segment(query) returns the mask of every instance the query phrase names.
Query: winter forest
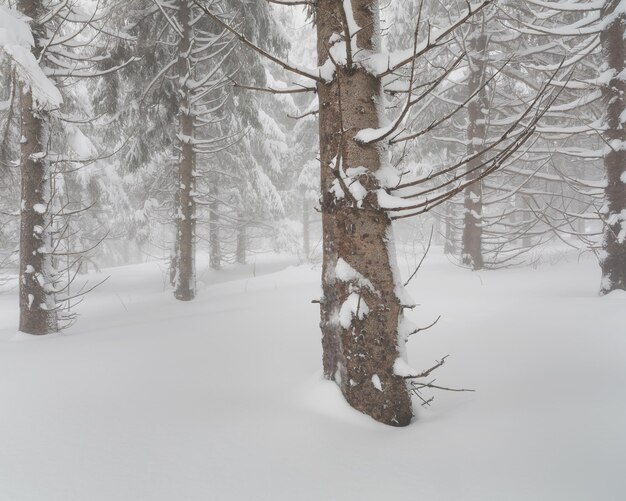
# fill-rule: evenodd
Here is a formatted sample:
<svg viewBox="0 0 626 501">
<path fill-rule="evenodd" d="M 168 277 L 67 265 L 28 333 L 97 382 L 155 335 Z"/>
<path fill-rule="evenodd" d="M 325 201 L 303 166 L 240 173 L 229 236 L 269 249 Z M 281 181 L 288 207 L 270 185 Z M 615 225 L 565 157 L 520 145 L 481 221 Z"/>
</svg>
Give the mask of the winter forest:
<svg viewBox="0 0 626 501">
<path fill-rule="evenodd" d="M 428 501 L 616 501 L 626 499 L 626 399 L 626 0 L 0 0 L 0 501 L 382 500 L 407 498 Z"/>
</svg>

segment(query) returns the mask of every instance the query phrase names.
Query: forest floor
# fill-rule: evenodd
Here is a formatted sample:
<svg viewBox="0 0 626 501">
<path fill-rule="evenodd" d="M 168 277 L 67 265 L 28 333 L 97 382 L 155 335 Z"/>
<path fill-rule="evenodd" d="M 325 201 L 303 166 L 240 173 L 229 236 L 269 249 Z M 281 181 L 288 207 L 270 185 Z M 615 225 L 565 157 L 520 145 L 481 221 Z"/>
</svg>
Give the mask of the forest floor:
<svg viewBox="0 0 626 501">
<path fill-rule="evenodd" d="M 399 500 L 438 501 L 623 501 L 626 494 L 626 294 L 616 293 L 600 299 L 598 266 L 592 259 L 563 259 L 553 264 L 477 274 L 454 266 L 435 248 L 409 288 L 419 305 L 411 319 L 424 326 L 441 314 L 440 324 L 410 341 L 409 356 L 412 367 L 426 368 L 445 355 L 452 355 L 437 375 L 439 384 L 472 388 L 476 393 L 438 393 L 430 408 L 417 407 L 417 420 L 406 429 L 387 428 L 348 408 L 334 385 L 321 380 L 318 308 L 310 301 L 319 296 L 319 270 L 310 266 L 292 266 L 287 258 L 258 259 L 256 266 L 236 267 L 219 273 L 200 271 L 198 300 L 188 303 L 176 302 L 165 285 L 163 264 L 151 263 L 105 270 L 112 277 L 84 301 L 78 323 L 63 334 L 37 338 L 16 333 L 16 291 L 9 288 L 0 294 L 0 501 L 365 501 Z M 420 256 L 401 253 L 399 262 L 406 272 Z"/>
</svg>

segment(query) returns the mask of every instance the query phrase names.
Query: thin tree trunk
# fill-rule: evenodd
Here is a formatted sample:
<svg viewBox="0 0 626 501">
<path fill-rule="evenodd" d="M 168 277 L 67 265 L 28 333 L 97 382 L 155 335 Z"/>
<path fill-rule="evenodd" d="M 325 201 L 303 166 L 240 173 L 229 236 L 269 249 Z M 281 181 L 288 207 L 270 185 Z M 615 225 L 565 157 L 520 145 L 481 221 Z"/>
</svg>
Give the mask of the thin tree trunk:
<svg viewBox="0 0 626 501">
<path fill-rule="evenodd" d="M 325 377 L 336 382 L 350 405 L 377 420 L 390 425 L 406 426 L 412 418 L 412 408 L 409 390 L 405 380 L 394 373 L 394 363 L 403 356 L 404 340 L 400 341 L 398 328 L 403 306 L 398 296 L 393 237 L 390 217 L 379 206 L 375 192 L 378 182 L 371 174 L 381 167 L 381 152 L 376 145 L 362 146 L 353 139 L 360 129 L 380 127 L 377 104 L 382 100 L 380 79 L 360 68 L 339 67 L 332 83 L 319 83 L 321 175 L 323 223 L 323 252 L 321 319 L 324 371 Z M 342 33 L 340 1 L 335 0 L 317 0 L 318 59 L 321 66 L 328 58 L 327 48 L 331 46 L 333 33 Z M 358 48 L 374 50 L 379 28 L 379 6 L 377 0 L 352 0 L 352 8 L 356 22 L 361 28 L 356 36 Z M 370 193 L 358 207 L 347 193 L 337 197 L 334 171 L 340 153 L 342 170 L 364 166 L 369 172 L 358 179 Z"/>
<path fill-rule="evenodd" d="M 34 109 L 32 92 L 23 84 L 21 90 L 21 125 L 22 129 L 21 158 L 21 201 L 19 293 L 20 313 L 19 330 L 28 334 L 42 335 L 58 331 L 58 317 L 54 292 L 55 280 L 52 252 L 51 179 L 51 167 L 46 157 L 48 149 L 50 132 L 49 116 L 44 110 Z M 34 20 L 39 19 L 43 8 L 38 0 L 20 0 L 19 11 Z M 33 21 L 32 29 L 35 41 L 34 54 L 37 59 L 41 49 L 38 43 L 44 28 Z"/>
<path fill-rule="evenodd" d="M 174 189 L 174 219 L 176 223 L 175 230 L 176 232 L 172 249 L 171 249 L 169 274 L 170 284 L 175 290 L 177 286 L 179 270 L 179 242 L 178 233 L 179 229 L 178 222 L 178 212 L 180 205 L 179 198 L 180 200 L 179 163 L 174 163 L 171 167 L 172 181 Z"/>
<path fill-rule="evenodd" d="M 247 226 L 245 223 L 239 226 L 237 235 L 236 254 L 236 259 L 237 263 L 242 264 L 246 264 L 247 240 Z"/>
<path fill-rule="evenodd" d="M 442 232 L 441 234 L 442 220 L 440 215 L 432 213 L 432 217 L 433 239 L 433 243 L 436 247 L 442 245 Z"/>
<path fill-rule="evenodd" d="M 522 246 L 525 248 L 529 248 L 532 244 L 532 240 L 531 236 L 527 233 L 530 229 L 532 219 L 532 215 L 526 199 L 518 195 L 515 200 L 519 200 L 520 208 L 523 212 L 522 211 L 522 216 L 523 226 L 525 233 L 522 239 Z"/>
<path fill-rule="evenodd" d="M 618 289 L 626 290 L 626 129 L 621 122 L 626 112 L 626 82 L 623 76 L 626 53 L 625 40 L 626 13 L 614 14 L 621 0 L 607 0 L 601 16 L 606 19 L 615 16 L 613 20 L 607 24 L 601 36 L 604 58 L 608 70 L 613 72 L 611 80 L 603 89 L 603 97 L 606 104 L 605 129 L 605 138 L 608 144 L 604 158 L 607 184 L 605 190 L 605 216 L 606 226 L 601 263 L 602 273 L 601 293 L 605 294 Z"/>
<path fill-rule="evenodd" d="M 222 260 L 220 236 L 220 228 L 219 205 L 218 197 L 219 195 L 219 179 L 217 174 L 212 174 L 210 186 L 211 194 L 211 199 L 209 203 L 209 264 L 211 269 L 216 270 L 220 270 L 222 266 Z"/>
<path fill-rule="evenodd" d="M 486 91 L 484 86 L 487 64 L 487 36 L 481 26 L 476 23 L 472 23 L 472 27 L 478 31 L 470 34 L 467 41 L 468 49 L 469 74 L 468 79 L 468 96 L 478 93 L 468 105 L 468 145 L 467 152 L 468 156 L 474 155 L 483 148 L 486 134 L 486 127 L 485 123 L 488 106 Z M 483 192 L 482 181 L 478 180 L 466 188 L 464 202 L 464 220 L 462 240 L 462 263 L 478 271 L 484 267 L 484 260 L 482 250 L 482 234 Z M 482 169 L 473 170 L 483 162 L 480 156 L 469 163 L 466 170 L 470 171 L 467 176 L 468 181 L 479 179 L 482 174 Z"/>
<path fill-rule="evenodd" d="M 454 213 L 454 207 L 451 202 L 445 203 L 445 231 L 444 254 L 451 256 L 456 256 L 456 247 L 454 225 L 453 221 Z"/>
<path fill-rule="evenodd" d="M 309 262 L 310 258 L 310 213 L 309 202 L 306 198 L 305 194 L 303 192 L 302 201 L 302 219 L 303 235 L 302 250 L 305 261 Z"/>
<path fill-rule="evenodd" d="M 179 266 L 178 265 L 179 252 L 178 247 L 178 237 L 176 237 L 174 241 L 174 247 L 172 251 L 171 250 L 169 273 L 170 285 L 175 288 L 176 288 L 178 281 Z M 175 228 L 178 234 L 178 222 Z"/>
<path fill-rule="evenodd" d="M 182 36 L 179 43 L 179 51 L 178 70 L 179 74 L 180 124 L 180 145 L 181 151 L 179 169 L 177 228 L 177 235 L 178 255 L 176 262 L 178 269 L 175 297 L 180 300 L 187 301 L 195 298 L 195 206 L 194 193 L 195 185 L 194 164 L 195 164 L 193 139 L 194 131 L 194 122 L 191 110 L 190 92 L 187 86 L 191 76 L 191 70 L 187 56 L 190 48 L 191 28 L 190 9 L 187 0 L 182 0 L 179 4 L 178 20 L 182 31 Z"/>
</svg>

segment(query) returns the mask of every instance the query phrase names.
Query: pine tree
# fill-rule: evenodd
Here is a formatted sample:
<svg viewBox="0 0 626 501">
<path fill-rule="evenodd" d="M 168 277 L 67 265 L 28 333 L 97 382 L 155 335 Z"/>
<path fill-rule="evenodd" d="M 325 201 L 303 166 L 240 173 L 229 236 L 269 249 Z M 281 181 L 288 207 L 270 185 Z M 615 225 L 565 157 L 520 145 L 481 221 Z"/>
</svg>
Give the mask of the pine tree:
<svg viewBox="0 0 626 501">
<path fill-rule="evenodd" d="M 297 93 L 316 90 L 319 101 L 320 156 L 323 235 L 322 297 L 320 301 L 324 375 L 338 384 L 347 400 L 353 407 L 388 425 L 406 426 L 412 418 L 411 391 L 417 392 L 429 384 L 415 382 L 429 374 L 443 363 L 420 373 L 407 369 L 404 344 L 415 330 L 404 317 L 404 311 L 415 306 L 406 295 L 395 264 L 392 221 L 425 213 L 455 196 L 477 180 L 467 178 L 467 171 L 457 177 L 465 181 L 453 186 L 439 177 L 458 171 L 486 151 L 468 156 L 451 166 L 417 179 L 405 179 L 387 160 L 387 146 L 413 140 L 428 131 L 408 132 L 404 123 L 411 109 L 430 95 L 428 88 L 420 94 L 415 78 L 417 63 L 425 60 L 423 56 L 439 48 L 452 32 L 463 26 L 491 2 L 471 5 L 450 25 L 434 34 L 415 32 L 412 50 L 383 55 L 380 34 L 380 4 L 375 0 L 319 0 L 314 7 L 319 68 L 312 71 L 291 65 L 246 39 L 227 23 L 220 24 L 253 50 L 287 70 L 314 83 L 315 87 L 304 85 L 281 91 Z M 528 105 L 527 109 L 492 146 L 501 148 L 482 162 L 483 177 L 495 171 L 529 139 L 545 110 L 544 88 Z M 383 90 L 389 79 L 404 78 L 406 98 L 402 110 L 391 123 L 385 123 Z M 455 65 L 453 61 L 439 74 L 439 84 Z M 220 19 L 205 6 L 204 12 L 218 23 Z M 431 187 L 419 190 L 425 182 Z M 532 113 L 533 119 L 523 122 Z"/>
<path fill-rule="evenodd" d="M 89 14 L 76 5 L 60 1 L 20 0 L 17 4 L 18 11 L 29 18 L 30 28 L 25 25 L 26 18 L 16 17 L 13 25 L 17 38 L 7 49 L 20 81 L 21 148 L 20 171 L 21 178 L 19 283 L 20 287 L 20 331 L 32 334 L 46 334 L 57 331 L 62 326 L 60 311 L 73 298 L 69 288 L 78 271 L 76 267 L 81 258 L 75 259 L 66 268 L 70 276 L 65 282 L 55 267 L 55 259 L 62 255 L 80 256 L 81 250 L 67 247 L 71 234 L 69 217 L 83 211 L 60 199 L 68 178 L 65 172 L 76 172 L 84 159 L 68 156 L 79 148 L 78 143 L 85 139 L 78 127 L 71 125 L 66 113 L 71 113 L 75 108 L 74 98 L 62 95 L 54 84 L 62 79 L 66 89 L 82 79 L 98 77 L 102 74 L 93 69 L 95 59 L 104 60 L 108 57 L 100 51 L 104 37 L 103 26 L 107 14 L 104 10 Z"/>
<path fill-rule="evenodd" d="M 581 235 L 572 222 L 577 217 L 583 221 L 595 219 L 599 215 L 604 225 L 604 237 L 599 255 L 602 272 L 601 293 L 605 294 L 617 289 L 626 289 L 626 233 L 625 229 L 626 191 L 625 175 L 626 161 L 623 145 L 626 138 L 623 121 L 625 105 L 623 94 L 626 89 L 622 73 L 624 69 L 624 26 L 626 22 L 626 2 L 618 0 L 603 0 L 599 2 L 574 1 L 563 3 L 526 0 L 527 13 L 521 28 L 544 40 L 542 57 L 548 62 L 534 66 L 535 71 L 549 69 L 554 63 L 551 57 L 555 49 L 567 48 L 567 57 L 562 66 L 576 67 L 578 74 L 569 81 L 559 82 L 569 100 L 555 106 L 553 118 L 558 120 L 545 126 L 547 132 L 569 138 L 573 144 L 558 150 L 567 154 L 570 162 L 577 161 L 582 164 L 580 172 L 588 174 L 591 161 L 602 160 L 605 180 L 604 187 L 589 175 L 579 179 L 567 177 L 575 192 L 573 199 L 580 205 L 580 194 L 601 199 L 603 207 L 594 209 L 593 202 L 584 204 L 579 214 L 570 210 L 561 210 L 561 226 L 565 226 L 571 235 Z M 582 235 L 586 244 L 593 248 L 598 246 L 593 240 L 593 235 Z M 585 137 L 601 137 L 602 141 L 579 140 Z M 589 206 L 593 209 L 586 214 L 584 208 Z"/>
</svg>

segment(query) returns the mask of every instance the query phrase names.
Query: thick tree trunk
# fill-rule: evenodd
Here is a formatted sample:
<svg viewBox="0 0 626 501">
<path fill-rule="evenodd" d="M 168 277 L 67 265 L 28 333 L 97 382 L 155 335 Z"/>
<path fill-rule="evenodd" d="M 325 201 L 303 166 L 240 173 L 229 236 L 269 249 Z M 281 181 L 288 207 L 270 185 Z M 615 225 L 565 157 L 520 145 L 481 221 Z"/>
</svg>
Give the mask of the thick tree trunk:
<svg viewBox="0 0 626 501">
<path fill-rule="evenodd" d="M 22 87 L 21 106 L 22 120 L 21 185 L 20 268 L 20 319 L 19 330 L 26 333 L 40 335 L 58 331 L 58 322 L 54 290 L 55 276 L 53 265 L 51 228 L 52 222 L 50 209 L 51 193 L 50 164 L 46 159 L 49 137 L 48 117 L 45 112 L 33 110 L 33 99 L 30 91 Z"/>
<path fill-rule="evenodd" d="M 194 193 L 195 185 L 195 175 L 194 170 L 195 160 L 193 140 L 194 132 L 194 122 L 191 110 L 190 92 L 187 86 L 191 76 L 191 70 L 187 56 L 190 48 L 191 30 L 191 12 L 187 0 L 182 0 L 179 4 L 178 20 L 182 31 L 182 36 L 179 43 L 179 51 L 178 70 L 179 74 L 180 128 L 180 147 L 179 182 L 177 200 L 178 204 L 177 219 L 177 253 L 176 264 L 178 268 L 176 279 L 175 298 L 185 301 L 192 300 L 195 296 L 195 226 L 196 222 Z"/>
<path fill-rule="evenodd" d="M 601 16 L 605 19 L 613 19 L 606 26 L 601 36 L 604 58 L 608 71 L 612 71 L 612 78 L 603 89 L 604 102 L 606 103 L 605 129 L 605 138 L 608 144 L 604 158 L 607 184 L 605 190 L 605 218 L 606 226 L 601 263 L 602 273 L 601 293 L 605 294 L 617 289 L 626 290 L 626 128 L 622 122 L 626 113 L 626 84 L 624 73 L 626 50 L 624 38 L 625 34 L 626 16 L 623 12 L 616 16 L 615 12 L 620 0 L 607 0 Z"/>
<path fill-rule="evenodd" d="M 319 83 L 321 175 L 323 223 L 323 257 L 321 317 L 324 375 L 338 384 L 350 405 L 377 420 L 390 425 L 406 426 L 412 418 L 412 408 L 409 390 L 405 380 L 394 373 L 394 365 L 403 355 L 398 329 L 403 307 L 398 296 L 391 221 L 385 211 L 379 207 L 375 191 L 379 184 L 373 174 L 381 167 L 381 153 L 377 146 L 361 146 L 353 138 L 362 129 L 379 127 L 379 108 L 382 99 L 380 80 L 357 66 L 353 68 L 339 67 L 332 83 Z M 342 33 L 340 1 L 334 0 L 319 0 L 317 4 L 318 55 L 320 65 L 326 61 L 333 33 Z M 351 0 L 354 19 L 361 28 L 356 36 L 359 49 L 373 50 L 379 27 L 379 6 L 377 0 Z M 358 205 L 347 192 L 342 195 L 333 170 L 339 166 L 344 173 L 349 168 L 365 167 L 366 173 L 357 178 L 368 191 L 368 195 Z M 341 165 L 336 165 L 340 153 Z"/>
<path fill-rule="evenodd" d="M 470 34 L 467 41 L 469 70 L 468 81 L 468 96 L 478 93 L 468 105 L 468 145 L 467 152 L 468 156 L 474 155 L 483 148 L 486 135 L 486 111 L 489 107 L 486 91 L 484 87 L 487 65 L 487 36 L 476 22 L 471 24 L 476 31 Z M 478 179 L 465 190 L 464 209 L 464 220 L 462 240 L 462 262 L 476 271 L 484 268 L 484 262 L 482 250 L 482 234 L 483 192 L 481 179 L 482 169 L 477 168 L 483 160 L 479 157 L 468 163 L 468 169 L 467 181 Z"/>
<path fill-rule="evenodd" d="M 58 317 L 55 298 L 55 276 L 52 253 L 51 178 L 51 166 L 46 158 L 50 134 L 49 115 L 41 109 L 35 109 L 32 93 L 25 85 L 21 87 L 21 123 L 22 131 L 21 154 L 21 214 L 20 237 L 20 275 L 19 292 L 20 314 L 19 330 L 26 333 L 40 335 L 56 332 L 58 328 Z M 21 0 L 18 5 L 21 12 L 32 19 L 39 19 L 42 11 L 42 6 L 38 0 Z M 34 56 L 38 57 L 40 50 L 38 43 L 44 28 L 34 22 L 32 28 L 35 41 Z"/>
</svg>

